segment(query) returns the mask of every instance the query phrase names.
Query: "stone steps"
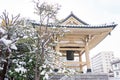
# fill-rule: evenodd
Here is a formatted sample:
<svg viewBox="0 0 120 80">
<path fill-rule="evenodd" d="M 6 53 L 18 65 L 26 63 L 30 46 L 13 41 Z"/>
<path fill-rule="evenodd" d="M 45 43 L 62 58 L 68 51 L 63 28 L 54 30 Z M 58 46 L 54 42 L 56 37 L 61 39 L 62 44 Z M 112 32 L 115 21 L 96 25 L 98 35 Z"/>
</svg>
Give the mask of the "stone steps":
<svg viewBox="0 0 120 80">
<path fill-rule="evenodd" d="M 90 74 L 86 73 L 88 74 L 79 74 L 68 76 L 58 74 L 60 75 L 56 75 L 52 76 L 51 77 L 49 80 L 108 80 L 108 75 L 106 74 L 98 74 L 88 73 Z"/>
<path fill-rule="evenodd" d="M 56 75 L 50 76 L 50 79 L 48 80 L 59 80 L 63 77 L 65 76 L 63 75 L 59 74 L 61 75 Z"/>
</svg>

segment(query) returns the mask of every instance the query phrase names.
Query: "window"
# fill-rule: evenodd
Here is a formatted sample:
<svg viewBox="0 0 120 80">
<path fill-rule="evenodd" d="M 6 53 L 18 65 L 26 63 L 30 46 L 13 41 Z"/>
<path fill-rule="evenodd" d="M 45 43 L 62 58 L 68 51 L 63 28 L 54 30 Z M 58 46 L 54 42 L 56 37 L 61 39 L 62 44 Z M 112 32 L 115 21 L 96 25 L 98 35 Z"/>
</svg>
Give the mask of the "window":
<svg viewBox="0 0 120 80">
<path fill-rule="evenodd" d="M 117 64 L 115 64 L 115 67 L 117 67 Z"/>
<path fill-rule="evenodd" d="M 116 72 L 116 75 L 119 75 L 119 72 Z"/>
</svg>

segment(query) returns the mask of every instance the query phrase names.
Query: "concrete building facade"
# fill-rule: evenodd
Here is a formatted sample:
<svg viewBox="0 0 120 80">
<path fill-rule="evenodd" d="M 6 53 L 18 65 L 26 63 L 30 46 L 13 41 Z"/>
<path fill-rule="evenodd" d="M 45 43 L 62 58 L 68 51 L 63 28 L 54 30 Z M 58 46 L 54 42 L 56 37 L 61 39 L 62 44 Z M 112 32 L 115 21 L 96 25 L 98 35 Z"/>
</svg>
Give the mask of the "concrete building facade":
<svg viewBox="0 0 120 80">
<path fill-rule="evenodd" d="M 92 72 L 97 73 L 109 73 L 112 69 L 111 62 L 114 58 L 113 52 L 111 51 L 105 51 L 98 53 L 98 54 L 91 58 L 91 62 Z"/>
<path fill-rule="evenodd" d="M 120 59 L 116 59 L 111 62 L 112 68 L 114 75 L 114 77 L 119 77 L 120 79 Z"/>
</svg>

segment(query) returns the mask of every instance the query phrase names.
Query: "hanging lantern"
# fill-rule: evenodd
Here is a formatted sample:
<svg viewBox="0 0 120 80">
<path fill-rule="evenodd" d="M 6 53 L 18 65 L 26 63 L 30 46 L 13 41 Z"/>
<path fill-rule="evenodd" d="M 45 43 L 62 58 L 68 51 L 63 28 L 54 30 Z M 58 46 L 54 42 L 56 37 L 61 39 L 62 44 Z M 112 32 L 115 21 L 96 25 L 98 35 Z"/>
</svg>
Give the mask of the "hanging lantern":
<svg viewBox="0 0 120 80">
<path fill-rule="evenodd" d="M 66 52 L 66 56 L 67 60 L 74 60 L 74 51 L 70 50 L 69 50 L 67 51 Z"/>
</svg>

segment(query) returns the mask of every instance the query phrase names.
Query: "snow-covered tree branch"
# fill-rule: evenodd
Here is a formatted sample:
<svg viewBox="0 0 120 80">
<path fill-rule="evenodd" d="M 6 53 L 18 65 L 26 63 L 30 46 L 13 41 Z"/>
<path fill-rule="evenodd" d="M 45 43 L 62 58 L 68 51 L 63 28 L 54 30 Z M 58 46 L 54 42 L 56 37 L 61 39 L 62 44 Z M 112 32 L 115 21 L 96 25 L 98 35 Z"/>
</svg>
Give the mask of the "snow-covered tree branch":
<svg viewBox="0 0 120 80">
<path fill-rule="evenodd" d="M 18 39 L 18 37 L 16 36 L 12 36 L 15 34 L 13 34 L 16 30 L 16 22 L 19 16 L 18 14 L 16 17 L 13 17 L 12 15 L 12 19 L 10 19 L 8 14 L 5 10 L 3 13 L 4 14 L 0 16 L 1 20 L 2 18 L 2 23 L 0 27 L 0 69 L 1 67 L 0 74 L 0 80 L 4 80 L 4 78 L 5 78 L 7 74 L 6 74 L 9 67 L 8 68 L 9 64 L 9 59 L 11 55 L 12 51 L 13 50 L 17 50 L 17 48 L 15 44 Z"/>
<path fill-rule="evenodd" d="M 62 72 L 67 72 L 64 67 L 65 66 L 64 63 L 58 61 L 62 53 L 55 51 L 55 47 L 59 41 L 58 42 L 58 38 L 62 38 L 66 31 L 67 31 L 66 28 L 61 28 L 58 26 L 56 27 L 57 22 L 56 17 L 57 13 L 60 8 L 58 4 L 53 5 L 43 2 L 43 3 L 38 0 L 39 1 L 34 1 L 35 5 L 35 13 L 39 15 L 40 18 L 39 25 L 36 26 L 35 23 L 31 22 L 28 20 L 25 21 L 25 19 L 19 20 L 18 21 L 19 15 L 15 16 L 14 18 L 13 14 L 10 19 L 9 16 L 7 12 L 5 11 L 0 17 L 2 20 L 2 22 L 0 28 L 0 80 L 4 80 L 5 78 L 6 77 L 12 80 L 44 80 L 48 79 L 49 75 L 54 73 L 57 72 L 64 73 Z M 25 22 L 29 21 L 28 22 L 28 23 Z"/>
</svg>

